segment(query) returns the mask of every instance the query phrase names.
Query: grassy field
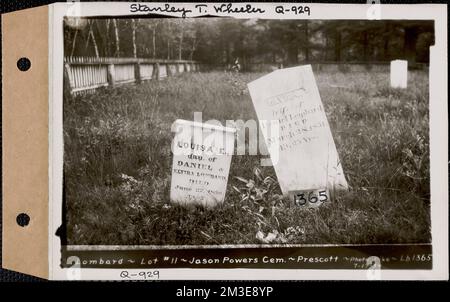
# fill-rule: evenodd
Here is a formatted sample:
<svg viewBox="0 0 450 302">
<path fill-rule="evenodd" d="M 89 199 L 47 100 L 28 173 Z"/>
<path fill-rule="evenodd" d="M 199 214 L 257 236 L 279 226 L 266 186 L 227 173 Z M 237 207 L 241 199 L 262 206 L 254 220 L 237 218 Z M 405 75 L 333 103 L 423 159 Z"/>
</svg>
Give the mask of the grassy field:
<svg viewBox="0 0 450 302">
<path fill-rule="evenodd" d="M 351 189 L 338 195 L 333 202 L 315 209 L 302 209 L 281 198 L 276 176 L 272 167 L 260 167 L 259 156 L 233 156 L 225 203 L 211 210 L 196 206 L 185 208 L 169 203 L 172 157 L 170 146 L 172 138 L 171 125 L 177 118 L 192 120 L 194 111 L 203 111 L 203 119 L 234 120 L 257 119 L 245 83 L 264 75 L 255 73 L 233 74 L 218 72 L 187 74 L 166 80 L 101 90 L 89 95 L 64 98 L 64 112 L 65 174 L 69 244 L 113 244 L 117 245 L 174 244 L 343 243 L 407 243 L 430 242 L 428 99 L 428 77 L 426 72 L 414 71 L 409 74 L 409 86 L 407 90 L 389 89 L 389 73 L 331 73 L 319 72 L 315 75 L 339 154 Z M 255 198 L 260 188 L 269 191 L 261 198 Z M 249 188 L 236 177 L 252 180 Z M 245 192 L 238 193 L 231 187 L 245 188 Z M 270 176 L 272 181 L 261 182 L 261 178 Z"/>
</svg>

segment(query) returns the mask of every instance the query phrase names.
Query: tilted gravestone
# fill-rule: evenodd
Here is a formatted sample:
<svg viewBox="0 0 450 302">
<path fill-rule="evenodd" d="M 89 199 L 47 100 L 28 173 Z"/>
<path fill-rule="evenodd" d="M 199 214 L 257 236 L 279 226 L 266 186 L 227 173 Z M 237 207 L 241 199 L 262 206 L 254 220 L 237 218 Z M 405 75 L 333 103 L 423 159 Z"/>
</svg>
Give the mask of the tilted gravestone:
<svg viewBox="0 0 450 302">
<path fill-rule="evenodd" d="M 249 91 L 261 126 L 269 121 L 278 122 L 279 130 L 269 134 L 264 133 L 264 137 L 283 195 L 288 196 L 298 205 L 310 207 L 320 205 L 330 201 L 330 193 L 348 187 L 338 155 L 312 70 L 310 65 L 277 70 L 248 84 Z M 278 148 L 274 148 L 273 144 L 278 144 Z"/>
<path fill-rule="evenodd" d="M 198 203 L 207 206 L 214 206 L 224 201 L 232 155 L 234 148 L 234 143 L 235 129 L 209 124 L 180 120 L 176 120 L 172 129 L 175 133 L 172 145 L 173 158 L 170 197 L 171 201 L 176 203 L 185 204 Z"/>
<path fill-rule="evenodd" d="M 392 60 L 390 66 L 390 84 L 392 88 L 407 88 L 408 62 L 409 61 L 403 60 Z"/>
</svg>

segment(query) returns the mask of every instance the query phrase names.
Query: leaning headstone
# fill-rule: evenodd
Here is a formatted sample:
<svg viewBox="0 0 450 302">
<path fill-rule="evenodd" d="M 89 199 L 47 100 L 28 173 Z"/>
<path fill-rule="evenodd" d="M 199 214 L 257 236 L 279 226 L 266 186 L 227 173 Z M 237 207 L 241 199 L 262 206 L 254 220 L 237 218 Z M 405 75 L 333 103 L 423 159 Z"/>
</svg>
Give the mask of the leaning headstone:
<svg viewBox="0 0 450 302">
<path fill-rule="evenodd" d="M 390 66 L 390 84 L 392 88 L 407 88 L 407 81 L 408 65 L 408 61 L 404 60 L 392 60 Z"/>
<path fill-rule="evenodd" d="M 224 201 L 232 155 L 234 148 L 234 141 L 235 129 L 209 124 L 181 120 L 177 120 L 173 125 L 173 130 L 175 134 L 172 145 L 173 158 L 170 197 L 172 202 L 184 204 L 198 203 L 207 206 L 214 206 Z"/>
<path fill-rule="evenodd" d="M 330 201 L 330 194 L 336 190 L 349 188 L 338 155 L 312 70 L 311 65 L 290 68 L 277 70 L 248 84 L 250 93 L 261 127 L 270 122 L 278 123 L 279 131 L 263 132 L 264 137 L 283 195 L 287 196 L 299 206 L 317 206 Z"/>
</svg>

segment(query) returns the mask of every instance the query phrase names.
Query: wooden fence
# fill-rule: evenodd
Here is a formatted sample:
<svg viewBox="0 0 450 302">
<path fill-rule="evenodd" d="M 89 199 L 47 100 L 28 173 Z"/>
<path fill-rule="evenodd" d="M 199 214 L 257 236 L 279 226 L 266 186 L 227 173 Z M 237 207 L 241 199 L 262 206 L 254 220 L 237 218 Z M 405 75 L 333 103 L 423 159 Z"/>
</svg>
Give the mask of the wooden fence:
<svg viewBox="0 0 450 302">
<path fill-rule="evenodd" d="M 199 71 L 201 65 L 195 61 L 179 60 L 160 60 L 137 58 L 107 58 L 85 57 L 66 57 L 64 60 L 65 72 L 68 88 L 72 94 L 77 94 L 81 92 L 91 91 L 97 88 L 107 86 L 113 86 L 128 83 L 137 83 L 148 80 L 158 80 L 162 78 L 173 76 L 182 73 Z"/>
<path fill-rule="evenodd" d="M 137 83 L 148 80 L 157 80 L 168 77 L 187 72 L 221 70 L 230 70 L 231 66 L 224 64 L 200 64 L 199 62 L 183 60 L 160 60 L 137 58 L 106 58 L 84 57 L 65 57 L 65 75 L 67 88 L 73 94 L 94 90 L 99 87 L 112 86 L 128 83 Z M 380 72 L 388 72 L 390 67 L 390 62 L 310 62 L 314 71 L 337 72 L 359 72 L 363 71 Z M 269 72 L 279 68 L 283 68 L 282 64 L 253 63 L 246 65 L 246 71 L 259 72 Z M 426 64 L 416 63 L 408 65 L 410 69 L 428 69 Z"/>
</svg>

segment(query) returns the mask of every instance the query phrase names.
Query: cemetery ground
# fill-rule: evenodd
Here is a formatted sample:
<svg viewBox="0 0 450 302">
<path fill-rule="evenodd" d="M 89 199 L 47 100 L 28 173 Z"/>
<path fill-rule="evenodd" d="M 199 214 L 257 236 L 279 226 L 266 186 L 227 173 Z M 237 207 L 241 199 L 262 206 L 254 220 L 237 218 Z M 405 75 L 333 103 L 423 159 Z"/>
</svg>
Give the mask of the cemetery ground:
<svg viewBox="0 0 450 302">
<path fill-rule="evenodd" d="M 409 72 L 408 90 L 389 89 L 389 73 L 366 72 L 314 72 L 340 158 L 351 190 L 337 194 L 333 202 L 309 209 L 300 208 L 283 199 L 273 167 L 260 167 L 260 156 L 233 156 L 224 204 L 211 209 L 195 206 L 184 207 L 170 203 L 169 198 L 172 162 L 171 143 L 173 136 L 170 127 L 176 119 L 192 120 L 194 111 L 203 112 L 203 120 L 256 120 L 256 115 L 246 87 L 247 83 L 263 75 L 262 73 L 239 73 L 211 72 L 187 74 L 159 81 L 99 90 L 91 94 L 64 98 L 65 188 L 67 211 L 67 232 L 69 244 L 110 245 L 258 244 L 262 243 L 287 244 L 390 243 L 422 243 L 431 241 L 430 228 L 428 105 L 428 74 L 422 70 Z"/>
</svg>

